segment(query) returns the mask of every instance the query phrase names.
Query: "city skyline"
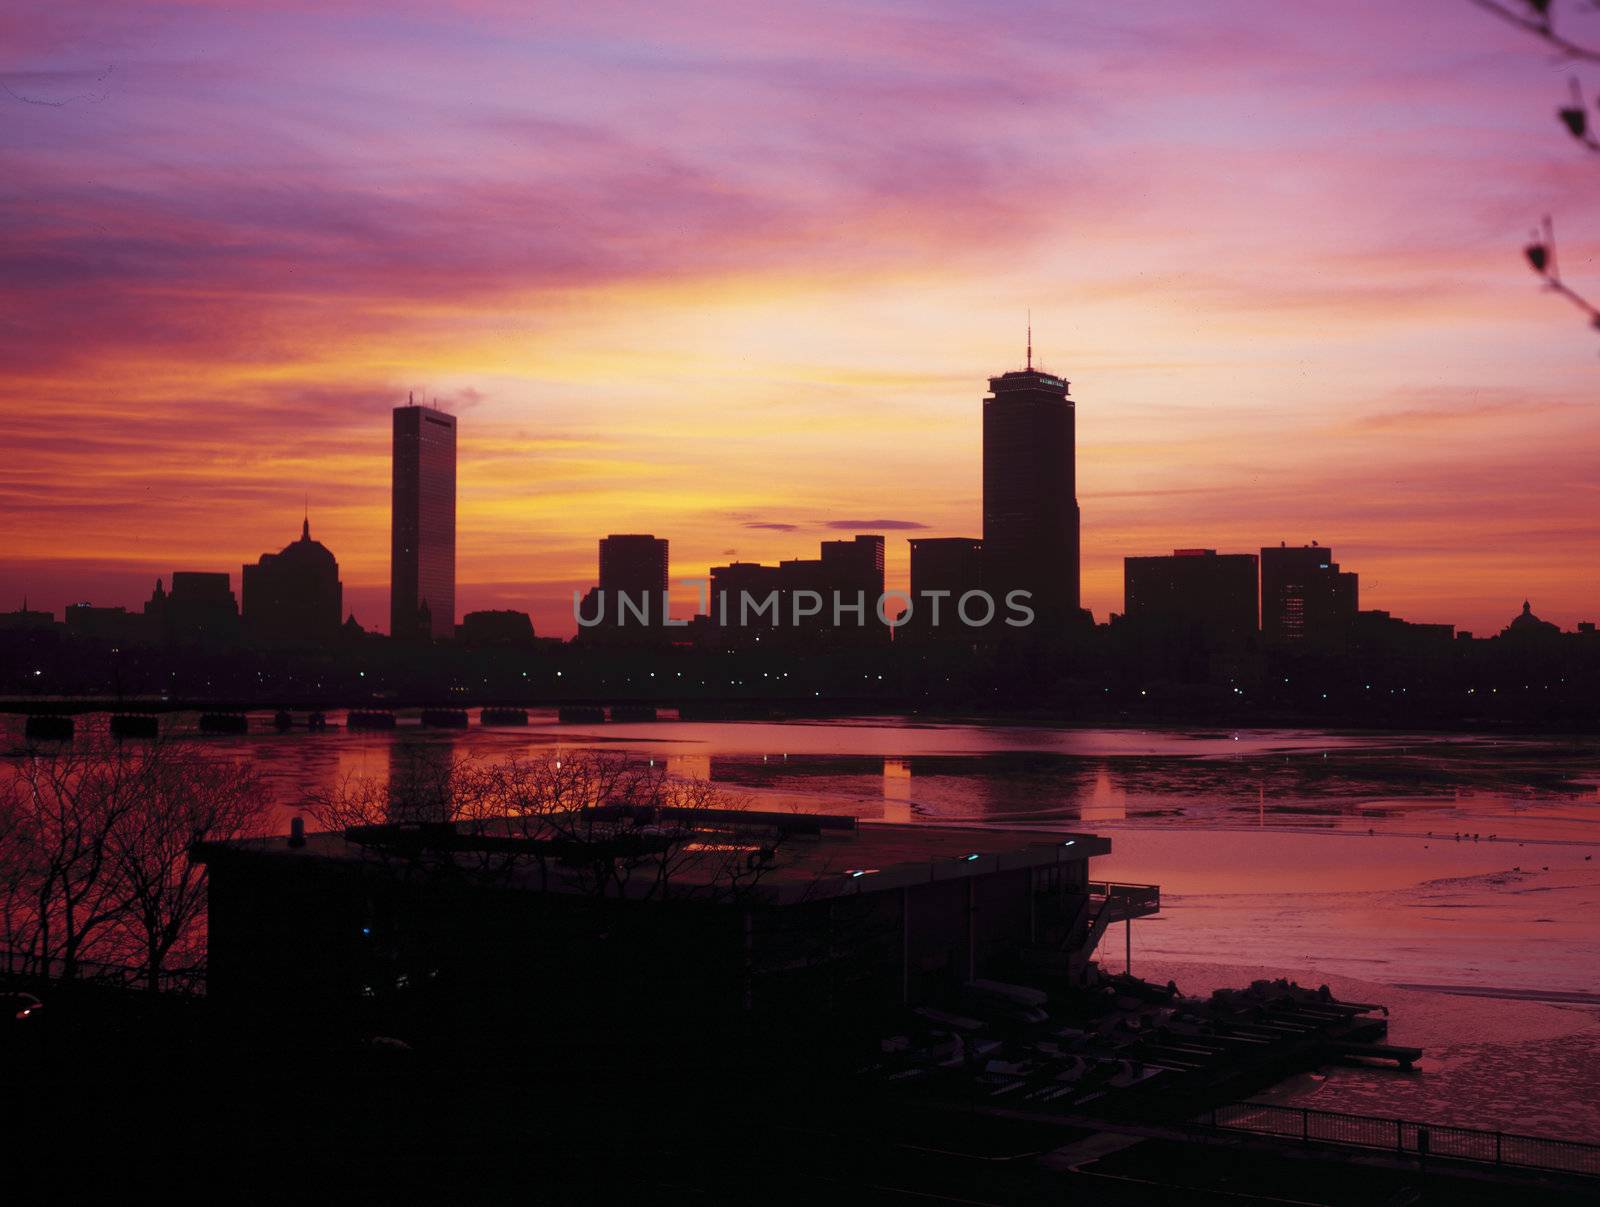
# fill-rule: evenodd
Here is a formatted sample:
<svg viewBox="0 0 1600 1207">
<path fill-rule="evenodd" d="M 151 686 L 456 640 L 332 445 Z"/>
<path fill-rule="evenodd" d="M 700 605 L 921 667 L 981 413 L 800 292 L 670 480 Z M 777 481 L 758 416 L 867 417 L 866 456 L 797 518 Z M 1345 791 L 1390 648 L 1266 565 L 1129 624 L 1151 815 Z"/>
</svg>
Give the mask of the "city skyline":
<svg viewBox="0 0 1600 1207">
<path fill-rule="evenodd" d="M 1123 556 L 1287 542 L 1335 545 L 1373 607 L 1492 632 L 1519 600 L 1568 627 L 1593 613 L 1593 340 L 1550 303 L 1516 257 L 1531 224 L 1547 210 L 1575 271 L 1594 248 L 1578 217 L 1592 166 L 1574 158 L 1550 113 L 1565 79 L 1515 32 L 1464 7 L 1359 5 L 1334 13 L 1219 2 L 1182 14 L 1129 5 L 1086 21 L 958 4 L 753 19 L 716 5 L 641 23 L 626 7 L 540 17 L 479 5 L 446 31 L 429 23 L 448 6 L 342 7 L 336 18 L 235 7 L 185 21 L 70 3 L 7 27 L 5 151 L 19 162 L 1 346 L 8 405 L 39 417 L 19 433 L 0 569 L 13 594 L 59 612 L 69 600 L 136 604 L 167 566 L 222 568 L 281 542 L 305 493 L 339 556 L 348 605 L 370 627 L 387 616 L 387 439 L 374 422 L 411 388 L 462 417 L 457 611 L 524 607 L 544 633 L 570 633 L 570 596 L 592 583 L 592 542 L 599 533 L 654 529 L 687 575 L 734 560 L 774 562 L 851 531 L 884 531 L 889 584 L 904 587 L 909 554 L 899 537 L 974 535 L 979 527 L 973 381 L 1022 365 L 1024 314 L 1033 309 L 1041 363 L 1080 392 L 1078 492 L 1083 507 L 1083 602 L 1100 618 L 1119 608 Z M 226 133 L 193 139 L 192 113 L 203 108 Z M 606 98 L 571 85 L 604 70 Z"/>
<path fill-rule="evenodd" d="M 575 587 L 555 626 L 539 627 L 540 616 L 527 598 L 498 597 L 494 609 L 455 605 L 457 421 L 436 404 L 419 404 L 413 394 L 392 409 L 389 591 L 386 597 L 390 628 L 361 624 L 361 628 L 394 636 L 397 616 L 411 614 L 410 598 L 416 595 L 418 623 L 427 622 L 430 640 L 452 640 L 462 619 L 470 613 L 505 612 L 527 615 L 541 635 L 567 638 L 583 633 L 578 618 L 605 615 L 598 598 L 626 594 L 636 601 L 667 595 L 675 622 L 707 614 L 707 600 L 716 594 L 719 573 L 744 569 L 768 572 L 814 564 L 781 556 L 772 567 L 744 558 L 709 566 L 702 572 L 668 573 L 668 539 L 649 534 L 612 534 L 598 539 L 598 575 L 589 574 L 590 591 Z M 997 489 L 995 504 L 980 508 L 984 530 L 1015 529 L 1016 554 L 968 571 L 979 577 L 958 585 L 954 597 L 997 576 L 1009 590 L 1021 584 L 1032 601 L 1057 599 L 1048 628 L 1070 627 L 1079 579 L 1080 518 L 1072 487 L 1076 474 L 1074 403 L 1067 381 L 1034 366 L 1031 322 L 1024 368 L 990 378 L 979 419 L 979 455 Z M 897 578 L 886 573 L 886 536 L 879 533 L 822 541 L 823 554 L 875 541 L 877 591 L 917 593 L 915 562 L 917 545 L 986 547 L 983 539 L 945 536 L 909 537 L 905 573 Z M 1261 580 L 1255 595 L 1260 607 L 1259 631 L 1272 639 L 1290 635 L 1268 601 L 1286 590 L 1268 568 L 1273 555 L 1313 569 L 1332 554 L 1329 547 L 1313 539 L 1305 544 L 1261 548 Z M 327 547 L 310 541 L 308 500 L 300 540 L 282 552 L 314 547 L 329 562 L 333 613 L 342 615 L 343 587 Z M 1164 554 L 1125 554 L 1121 606 L 1091 619 L 1101 624 L 1135 607 L 1126 568 L 1133 563 L 1172 564 Z M 1319 567 L 1345 587 L 1347 616 L 1356 615 L 1356 572 L 1340 574 L 1337 565 Z M 1004 402 L 1043 410 L 1043 418 L 999 418 L 993 409 L 997 396 Z M 175 577 L 220 580 L 224 588 L 232 581 L 226 571 L 175 571 Z M 1018 511 L 1034 488 L 1041 496 L 1038 520 Z M 426 605 L 428 583 L 450 602 L 436 615 Z M 124 605 L 88 599 L 65 601 L 67 606 L 120 609 Z M 1057 564 L 1057 572 L 1034 582 L 1030 564 Z M 924 530 L 928 527 L 912 521 L 878 521 L 879 527 Z M 246 563 L 239 580 L 241 597 L 249 593 L 248 579 L 256 567 Z M 823 525 L 823 534 L 869 525 L 846 522 Z M 1178 565 L 1189 554 L 1216 554 L 1212 549 L 1177 549 Z M 1468 624 L 1448 620 L 1431 624 L 1473 633 Z M 778 526 L 785 536 L 804 531 L 800 525 Z M 400 633 L 408 641 L 424 637 L 420 630 Z M 1493 622 L 1482 635 L 1493 635 L 1501 626 Z M 1064 427 L 1057 431 L 1057 407 L 1064 416 Z M 1226 559 L 1257 558 L 1237 552 Z M 1299 599 L 1305 587 L 1288 588 Z M 946 570 L 936 573 L 942 587 Z"/>
</svg>

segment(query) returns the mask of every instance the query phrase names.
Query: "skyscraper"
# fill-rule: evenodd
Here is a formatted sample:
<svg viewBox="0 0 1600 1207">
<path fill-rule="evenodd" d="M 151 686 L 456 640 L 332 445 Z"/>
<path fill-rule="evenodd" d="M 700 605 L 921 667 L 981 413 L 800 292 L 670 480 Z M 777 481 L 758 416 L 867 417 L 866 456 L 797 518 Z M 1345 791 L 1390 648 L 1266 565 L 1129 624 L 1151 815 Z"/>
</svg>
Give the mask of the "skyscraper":
<svg viewBox="0 0 1600 1207">
<path fill-rule="evenodd" d="M 408 639 L 449 639 L 454 635 L 455 605 L 456 418 L 437 409 L 409 404 L 393 410 L 391 570 L 391 636 Z"/>
<path fill-rule="evenodd" d="M 883 594 L 885 577 L 885 538 L 880 534 L 854 536 L 851 540 L 822 541 L 820 545 L 820 557 L 830 589 L 848 595 L 858 591 L 863 595 L 869 616 L 876 608 L 879 598 Z"/>
<path fill-rule="evenodd" d="M 1314 543 L 1310 546 L 1262 548 L 1260 555 L 1261 623 L 1263 637 L 1268 641 L 1315 644 L 1339 644 L 1347 639 L 1358 610 L 1358 576 L 1352 572 L 1342 572 L 1333 560 L 1331 548 Z"/>
<path fill-rule="evenodd" d="M 669 540 L 643 534 L 612 534 L 599 541 L 599 588 L 608 598 L 608 606 L 615 606 L 612 601 L 618 593 L 626 593 L 635 603 L 648 605 L 652 619 L 658 617 L 664 592 L 668 590 L 669 562 Z"/>
<path fill-rule="evenodd" d="M 598 585 L 587 593 L 578 607 L 581 638 L 589 642 L 622 643 L 654 642 L 673 632 L 664 625 L 669 572 L 669 541 L 649 534 L 612 534 L 599 540 Z"/>
<path fill-rule="evenodd" d="M 1031 592 L 1030 604 L 1042 622 L 1058 625 L 1076 620 L 1080 605 L 1079 510 L 1075 492 L 1075 412 L 1067 381 L 1032 367 L 1030 332 L 1027 367 L 989 379 L 990 396 L 983 401 L 983 555 L 985 588 L 1002 608 L 1008 592 L 1019 589 Z"/>
</svg>

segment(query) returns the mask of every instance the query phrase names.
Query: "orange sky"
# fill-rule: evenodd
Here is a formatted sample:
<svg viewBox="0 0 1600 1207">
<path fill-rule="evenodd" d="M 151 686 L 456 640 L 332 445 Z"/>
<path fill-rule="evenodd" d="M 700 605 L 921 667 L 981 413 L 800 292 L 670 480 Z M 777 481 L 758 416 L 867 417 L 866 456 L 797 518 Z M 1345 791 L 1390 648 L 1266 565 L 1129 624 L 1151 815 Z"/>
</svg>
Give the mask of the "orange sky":
<svg viewBox="0 0 1600 1207">
<path fill-rule="evenodd" d="M 979 406 L 986 376 L 1018 365 L 1030 307 L 1041 361 L 1071 380 L 1078 406 L 1085 601 L 1100 619 L 1121 606 L 1121 557 L 1195 545 L 1233 551 L 1319 539 L 1361 577 L 1363 606 L 1492 632 L 1527 598 L 1563 626 L 1596 616 L 1597 337 L 1517 261 L 1531 221 L 1555 213 L 1567 277 L 1600 293 L 1599 166 L 1568 143 L 1551 117 L 1570 70 L 1463 3 L 1125 5 L 924 3 L 633 5 L 383 4 L 64 3 L 0 15 L 1 387 L 12 439 L 0 489 L 2 606 L 140 602 L 173 569 L 231 569 L 294 538 L 307 495 L 314 534 L 336 553 L 356 617 L 376 628 L 387 618 L 388 409 L 414 389 L 460 415 L 458 608 L 527 608 L 542 633 L 570 633 L 570 590 L 591 583 L 599 534 L 646 530 L 671 539 L 674 578 L 727 561 L 804 556 L 841 531 L 885 531 L 891 581 L 904 581 L 907 536 L 979 534 Z"/>
</svg>

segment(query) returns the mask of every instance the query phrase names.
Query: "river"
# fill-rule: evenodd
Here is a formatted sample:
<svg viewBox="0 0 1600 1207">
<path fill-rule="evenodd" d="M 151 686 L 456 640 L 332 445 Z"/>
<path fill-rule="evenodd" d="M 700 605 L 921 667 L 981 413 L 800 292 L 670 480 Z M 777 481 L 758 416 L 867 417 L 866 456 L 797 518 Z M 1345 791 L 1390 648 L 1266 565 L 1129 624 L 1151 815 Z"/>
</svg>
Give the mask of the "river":
<svg viewBox="0 0 1600 1207">
<path fill-rule="evenodd" d="M 1600 1112 L 1587 1088 L 1600 1047 L 1600 743 L 1595 739 L 1231 729 L 1062 728 L 880 717 L 798 722 L 683 722 L 565 725 L 550 710 L 532 712 L 527 728 L 483 728 L 474 712 L 467 730 L 429 729 L 408 713 L 393 731 L 350 731 L 337 711 L 327 732 L 275 732 L 270 713 L 251 714 L 248 735 L 197 738 L 222 755 L 252 763 L 265 775 L 281 830 L 308 795 L 351 777 L 386 778 L 417 760 L 504 759 L 557 749 L 610 748 L 663 763 L 675 775 L 709 779 L 754 808 L 823 811 L 898 822 L 1092 830 L 1112 837 L 1113 853 L 1095 865 L 1095 876 L 1163 886 L 1163 912 L 1107 937 L 1101 958 L 1114 971 L 1132 954 L 1132 971 L 1201 991 L 1257 975 L 1281 975 L 1394 1004 L 1395 1038 L 1430 1047 L 1422 1079 L 1401 1093 L 1380 1074 L 1340 1071 L 1284 1087 L 1283 1094 L 1338 1109 L 1369 1110 L 1388 1100 L 1421 1117 L 1578 1136 L 1600 1127 Z M 22 719 L 0 717 L 0 744 L 22 747 Z M 198 733 L 198 716 L 176 712 L 162 721 L 171 733 Z M 105 727 L 104 715 L 80 717 L 80 734 Z M 1517 1082 L 1512 1099 L 1496 1089 Z"/>
</svg>

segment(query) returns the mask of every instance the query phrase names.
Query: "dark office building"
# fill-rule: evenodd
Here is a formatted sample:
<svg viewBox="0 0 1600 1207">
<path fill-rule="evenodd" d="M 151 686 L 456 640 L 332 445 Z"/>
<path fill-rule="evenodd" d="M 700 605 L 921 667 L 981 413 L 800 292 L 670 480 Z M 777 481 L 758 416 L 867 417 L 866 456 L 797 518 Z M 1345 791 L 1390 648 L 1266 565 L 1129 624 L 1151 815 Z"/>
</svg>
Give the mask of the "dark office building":
<svg viewBox="0 0 1600 1207">
<path fill-rule="evenodd" d="M 391 636 L 411 640 L 450 639 L 455 627 L 456 427 L 456 418 L 433 407 L 409 405 L 393 409 L 391 574 Z"/>
<path fill-rule="evenodd" d="M 910 538 L 910 592 L 913 603 L 911 615 L 899 635 L 907 638 L 950 639 L 970 638 L 979 630 L 965 624 L 961 619 L 960 602 L 965 594 L 983 589 L 982 541 L 974 538 Z M 974 603 L 967 613 L 976 620 L 986 615 L 986 607 Z"/>
<path fill-rule="evenodd" d="M 1447 624 L 1409 622 L 1382 610 L 1360 611 L 1356 617 L 1354 629 L 1355 643 L 1366 653 L 1390 658 L 1428 654 L 1441 655 L 1452 647 L 1456 637 L 1454 626 Z"/>
<path fill-rule="evenodd" d="M 64 625 L 69 634 L 92 639 L 127 641 L 142 641 L 152 636 L 149 621 L 143 616 L 130 614 L 121 606 L 109 607 L 95 606 L 88 602 L 65 605 L 64 614 Z"/>
<path fill-rule="evenodd" d="M 983 550 L 986 586 L 1002 609 L 1008 592 L 1019 589 L 1031 592 L 1030 605 L 1046 625 L 1076 621 L 1080 605 L 1079 511 L 1075 489 L 1075 412 L 1068 381 L 1031 368 L 1031 344 L 1028 368 L 989 378 L 991 396 L 983 401 Z"/>
<path fill-rule="evenodd" d="M 892 631 L 877 618 L 877 607 L 884 587 L 884 538 L 880 535 L 858 535 L 851 540 L 822 541 L 819 559 L 792 559 L 779 562 L 777 578 L 780 602 L 781 626 L 792 631 L 827 632 L 831 639 L 853 644 L 886 640 Z M 898 606 L 897 600 L 886 606 Z"/>
<path fill-rule="evenodd" d="M 30 609 L 25 598 L 19 610 L 0 614 L 0 631 L 45 631 L 52 630 L 57 626 L 52 612 Z"/>
<path fill-rule="evenodd" d="M 710 569 L 709 623 L 723 645 L 740 645 L 760 640 L 811 643 L 817 634 L 826 632 L 828 640 L 856 644 L 886 640 L 891 630 L 878 619 L 877 608 L 884 589 L 884 537 L 875 534 L 822 542 L 818 559 L 785 559 L 775 567 L 752 563 L 738 563 Z M 890 608 L 901 606 L 897 598 L 885 605 Z"/>
<path fill-rule="evenodd" d="M 179 572 L 172 574 L 172 588 L 169 593 L 158 579 L 151 599 L 144 606 L 143 612 L 149 623 L 152 635 L 171 641 L 236 641 L 240 630 L 240 611 L 227 574 L 216 572 Z"/>
<path fill-rule="evenodd" d="M 780 572 L 778 567 L 746 562 L 736 562 L 729 565 L 710 568 L 709 616 L 713 627 L 730 631 L 749 630 L 751 639 L 776 625 L 778 614 L 777 594 L 780 588 Z"/>
<path fill-rule="evenodd" d="M 457 629 L 457 640 L 466 646 L 483 647 L 531 647 L 536 639 L 531 617 L 525 612 L 514 610 L 483 610 L 466 613 Z"/>
<path fill-rule="evenodd" d="M 1348 640 L 1359 607 L 1358 576 L 1352 572 L 1342 572 L 1332 558 L 1332 550 L 1314 543 L 1308 546 L 1263 548 L 1260 555 L 1261 631 L 1267 641 L 1317 645 L 1340 644 Z"/>
<path fill-rule="evenodd" d="M 1125 614 L 1127 621 L 1149 631 L 1171 633 L 1207 642 L 1244 641 L 1257 632 L 1258 559 L 1254 554 L 1221 554 L 1209 549 L 1180 549 L 1170 556 L 1125 557 Z"/>
<path fill-rule="evenodd" d="M 669 541 L 646 534 L 612 534 L 599 540 L 599 582 L 584 597 L 579 606 L 580 638 L 589 641 L 631 644 L 643 639 L 654 642 L 674 631 L 665 626 L 669 568 Z"/>
<path fill-rule="evenodd" d="M 854 603 L 858 593 L 864 599 L 867 619 L 876 625 L 874 617 L 879 598 L 883 594 L 885 571 L 885 538 L 881 535 L 858 535 L 849 540 L 835 540 L 820 542 L 821 564 L 828 589 L 840 593 L 847 603 Z"/>
<path fill-rule="evenodd" d="M 268 641 L 331 642 L 339 635 L 342 612 L 342 589 L 335 557 L 325 546 L 310 537 L 308 518 L 303 524 L 301 537 L 277 553 L 263 554 L 256 564 L 243 566 L 242 581 L 244 627 L 251 640 Z"/>
<path fill-rule="evenodd" d="M 605 595 L 608 611 L 614 610 L 618 594 L 624 594 L 641 607 L 647 600 L 651 618 L 658 619 L 663 595 L 669 584 L 669 541 L 645 534 L 612 534 L 599 541 L 599 588 Z"/>
</svg>

